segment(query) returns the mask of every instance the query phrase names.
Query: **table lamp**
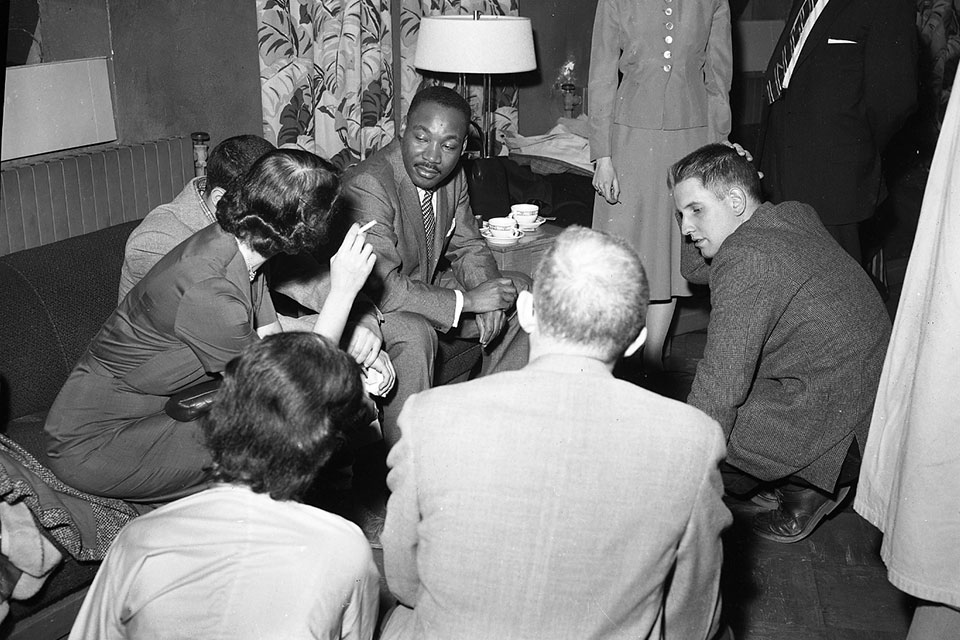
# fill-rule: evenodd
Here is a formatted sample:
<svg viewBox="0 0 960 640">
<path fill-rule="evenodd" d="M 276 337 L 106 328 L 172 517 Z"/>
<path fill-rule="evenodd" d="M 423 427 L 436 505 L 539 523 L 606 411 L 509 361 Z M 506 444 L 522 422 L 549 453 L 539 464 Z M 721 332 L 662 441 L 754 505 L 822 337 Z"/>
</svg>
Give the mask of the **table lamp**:
<svg viewBox="0 0 960 640">
<path fill-rule="evenodd" d="M 485 159 L 492 154 L 491 117 L 490 108 L 491 74 L 519 73 L 537 69 L 530 18 L 483 15 L 476 12 L 471 16 L 428 16 L 421 20 L 414 63 L 415 67 L 429 71 L 459 74 L 461 92 L 465 91 L 465 75 L 470 74 L 483 75 L 483 86 L 481 113 L 481 154 Z"/>
</svg>

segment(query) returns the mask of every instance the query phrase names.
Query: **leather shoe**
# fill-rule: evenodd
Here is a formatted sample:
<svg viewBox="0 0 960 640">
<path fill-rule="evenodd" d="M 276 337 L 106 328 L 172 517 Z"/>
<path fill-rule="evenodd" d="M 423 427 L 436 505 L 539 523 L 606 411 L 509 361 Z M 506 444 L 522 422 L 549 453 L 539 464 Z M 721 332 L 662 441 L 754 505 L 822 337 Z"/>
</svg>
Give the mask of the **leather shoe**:
<svg viewBox="0 0 960 640">
<path fill-rule="evenodd" d="M 851 487 L 847 486 L 840 488 L 834 497 L 812 488 L 785 486 L 779 489 L 780 506 L 776 509 L 757 514 L 753 520 L 753 531 L 759 536 L 780 543 L 795 543 L 809 536 L 824 518 L 837 509 L 849 493 Z"/>
<path fill-rule="evenodd" d="M 766 489 L 762 489 L 750 497 L 750 501 L 754 504 L 769 510 L 776 510 L 780 505 L 780 497 L 779 490 L 775 488 L 768 488 Z"/>
</svg>

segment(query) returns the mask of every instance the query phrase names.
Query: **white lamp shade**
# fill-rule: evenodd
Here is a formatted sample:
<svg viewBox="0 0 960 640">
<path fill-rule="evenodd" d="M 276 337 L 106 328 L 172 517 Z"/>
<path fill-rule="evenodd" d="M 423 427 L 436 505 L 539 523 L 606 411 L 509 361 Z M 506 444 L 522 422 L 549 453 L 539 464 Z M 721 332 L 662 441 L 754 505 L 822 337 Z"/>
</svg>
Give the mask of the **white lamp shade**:
<svg viewBox="0 0 960 640">
<path fill-rule="evenodd" d="M 449 73 L 487 74 L 519 73 L 536 69 L 536 63 L 530 18 L 503 16 L 480 16 L 478 20 L 471 16 L 434 16 L 421 19 L 414 66 L 424 70 Z"/>
</svg>

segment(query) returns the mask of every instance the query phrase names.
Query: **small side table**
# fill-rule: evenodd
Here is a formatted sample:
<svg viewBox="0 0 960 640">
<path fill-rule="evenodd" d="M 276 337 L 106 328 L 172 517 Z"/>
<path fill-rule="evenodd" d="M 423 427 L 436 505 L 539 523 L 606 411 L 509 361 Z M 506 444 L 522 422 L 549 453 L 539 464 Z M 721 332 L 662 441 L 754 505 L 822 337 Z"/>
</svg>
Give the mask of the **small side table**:
<svg viewBox="0 0 960 640">
<path fill-rule="evenodd" d="M 550 224 L 543 224 L 534 233 L 528 233 L 515 244 L 508 246 L 500 246 L 487 243 L 501 271 L 519 271 L 532 277 L 541 257 L 552 244 L 556 236 L 563 231 L 563 227 Z"/>
</svg>

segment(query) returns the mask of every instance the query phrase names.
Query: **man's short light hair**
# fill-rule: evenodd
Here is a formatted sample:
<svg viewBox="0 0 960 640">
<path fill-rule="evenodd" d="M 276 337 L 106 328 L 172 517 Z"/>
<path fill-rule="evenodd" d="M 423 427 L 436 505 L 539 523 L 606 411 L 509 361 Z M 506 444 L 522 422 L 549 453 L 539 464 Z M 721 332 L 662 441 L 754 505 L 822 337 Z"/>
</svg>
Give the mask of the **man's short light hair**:
<svg viewBox="0 0 960 640">
<path fill-rule="evenodd" d="M 644 326 L 649 297 L 647 279 L 640 258 L 625 241 L 602 232 L 574 226 L 562 232 L 540 262 L 534 280 L 533 295 L 538 327 L 543 336 L 588 347 L 607 358 L 618 358 L 637 337 Z"/>
<path fill-rule="evenodd" d="M 737 186 L 743 189 L 746 194 L 756 202 L 762 202 L 762 194 L 759 174 L 753 164 L 730 146 L 719 143 L 706 145 L 692 152 L 674 164 L 668 173 L 668 187 L 671 191 L 680 183 L 688 179 L 696 179 L 709 191 L 722 201 L 732 187 Z"/>
</svg>

